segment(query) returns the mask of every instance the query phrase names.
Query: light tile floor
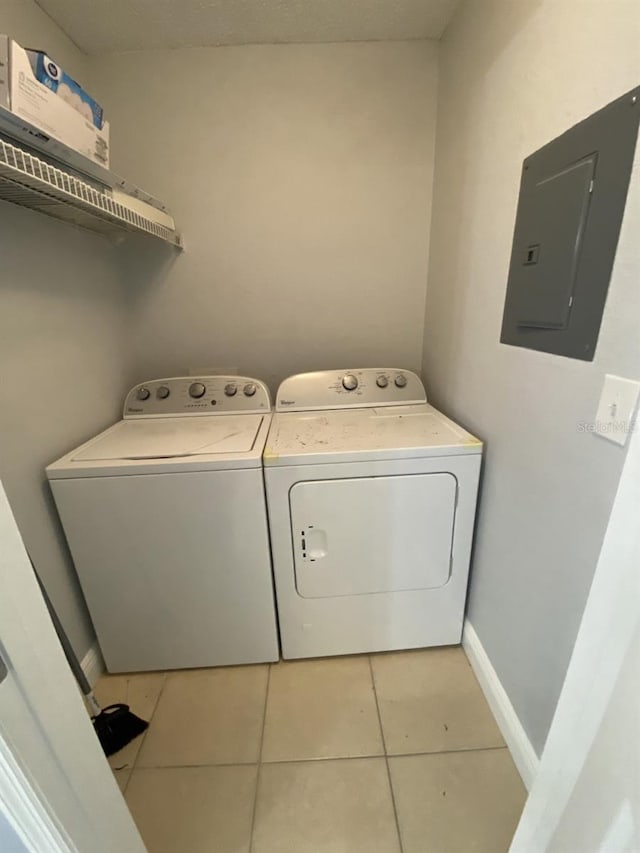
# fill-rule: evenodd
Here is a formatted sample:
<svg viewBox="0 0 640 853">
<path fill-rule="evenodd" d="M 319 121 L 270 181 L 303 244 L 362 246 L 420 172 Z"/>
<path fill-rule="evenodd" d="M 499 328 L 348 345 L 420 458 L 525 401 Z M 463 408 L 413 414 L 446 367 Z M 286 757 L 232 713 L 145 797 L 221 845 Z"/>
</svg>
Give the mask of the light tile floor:
<svg viewBox="0 0 640 853">
<path fill-rule="evenodd" d="M 150 853 L 506 853 L 527 794 L 462 649 L 450 648 L 203 670 L 102 677 L 95 691 L 100 702 L 127 701 L 135 712 L 151 721 L 148 732 L 109 760 Z"/>
</svg>

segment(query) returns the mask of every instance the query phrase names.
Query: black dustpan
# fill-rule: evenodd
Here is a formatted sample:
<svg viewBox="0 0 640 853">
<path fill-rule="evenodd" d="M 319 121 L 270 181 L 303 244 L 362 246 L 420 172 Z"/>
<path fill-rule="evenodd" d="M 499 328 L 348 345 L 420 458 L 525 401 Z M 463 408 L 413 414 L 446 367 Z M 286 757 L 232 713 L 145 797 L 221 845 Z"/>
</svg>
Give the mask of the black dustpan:
<svg viewBox="0 0 640 853">
<path fill-rule="evenodd" d="M 123 703 L 118 703 L 107 706 L 92 717 L 93 725 L 105 753 L 108 757 L 120 750 L 132 740 L 148 728 L 148 722 L 140 718 L 130 711 L 129 706 Z"/>
</svg>

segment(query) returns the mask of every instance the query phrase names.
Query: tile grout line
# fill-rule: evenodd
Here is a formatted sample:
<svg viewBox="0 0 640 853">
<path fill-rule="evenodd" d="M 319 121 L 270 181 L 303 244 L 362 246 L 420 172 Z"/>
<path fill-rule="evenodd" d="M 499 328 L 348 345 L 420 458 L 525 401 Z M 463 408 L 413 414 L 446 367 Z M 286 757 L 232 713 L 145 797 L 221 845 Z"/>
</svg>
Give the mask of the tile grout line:
<svg viewBox="0 0 640 853">
<path fill-rule="evenodd" d="M 128 780 L 125 789 L 125 794 L 128 787 L 135 769 L 137 769 L 140 756 L 154 717 L 163 695 L 168 678 L 168 674 L 165 670 L 164 675 L 157 699 L 153 706 L 148 722 L 149 724 L 143 735 L 140 745 L 136 753 Z"/>
<path fill-rule="evenodd" d="M 367 753 L 355 755 L 329 756 L 296 758 L 278 759 L 270 761 L 218 762 L 220 763 L 192 764 L 147 765 L 136 767 L 136 770 L 143 771 L 147 770 L 186 769 L 204 767 L 254 767 L 261 763 L 268 766 L 287 764 L 305 764 L 329 762 L 342 762 L 385 758 L 385 752 L 379 753 Z M 474 752 L 495 751 L 509 750 L 507 746 L 468 747 L 455 749 L 402 753 L 388 753 L 388 758 L 403 758 L 463 754 Z M 133 769 L 124 767 L 119 770 Z"/>
<path fill-rule="evenodd" d="M 369 667 L 372 687 L 379 725 L 384 753 L 384 757 L 387 774 L 388 783 L 391 797 L 395 823 L 399 846 L 400 853 L 403 853 L 403 844 L 394 790 L 390 770 L 386 742 L 377 693 L 371 655 L 368 656 Z"/>
<path fill-rule="evenodd" d="M 273 664 L 269 662 L 267 673 L 267 679 L 263 709 L 263 716 L 261 732 L 256 778 L 253 807 L 250 830 L 249 853 L 254 849 L 254 833 L 257 810 L 258 795 L 261 775 L 262 761 L 266 723 L 267 706 L 270 686 L 271 672 Z"/>
<path fill-rule="evenodd" d="M 499 745 L 497 746 L 473 747 L 464 747 L 456 749 L 417 751 L 405 753 L 389 753 L 389 757 L 396 758 L 433 756 L 444 755 L 451 755 L 475 752 L 490 751 L 497 751 L 509 748 L 505 745 Z"/>
<path fill-rule="evenodd" d="M 123 770 L 129 769 L 129 774 L 126 783 L 122 789 L 122 795 L 126 798 L 126 793 L 131 782 L 131 780 L 135 769 L 147 769 L 138 767 L 138 762 L 141 752 L 152 722 L 153 718 L 158 707 L 167 681 L 168 673 L 164 671 L 164 677 L 158 695 L 156 702 L 154 704 L 148 721 L 149 725 L 147 729 L 143 732 L 140 744 L 137 751 L 133 762 L 130 768 L 119 768 Z M 126 695 L 127 704 L 129 704 L 129 699 L 128 695 L 129 687 L 129 683 L 127 683 L 127 697 Z"/>
<path fill-rule="evenodd" d="M 413 751 L 409 752 L 389 752 L 353 754 L 347 755 L 311 756 L 300 758 L 275 759 L 262 762 L 267 765 L 326 762 L 324 761 L 347 761 L 363 759 L 371 759 L 388 757 L 393 758 L 418 757 L 455 754 L 462 753 L 484 751 L 495 751 L 509 748 L 504 744 L 495 746 L 473 747 L 465 747 L 454 749 Z"/>
</svg>

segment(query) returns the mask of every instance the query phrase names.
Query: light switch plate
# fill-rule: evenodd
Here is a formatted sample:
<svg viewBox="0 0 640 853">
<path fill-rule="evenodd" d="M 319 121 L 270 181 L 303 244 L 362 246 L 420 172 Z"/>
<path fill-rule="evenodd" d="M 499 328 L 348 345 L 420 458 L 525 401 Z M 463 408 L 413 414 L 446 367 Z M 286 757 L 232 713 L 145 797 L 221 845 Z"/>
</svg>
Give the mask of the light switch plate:
<svg viewBox="0 0 640 853">
<path fill-rule="evenodd" d="M 627 379 L 612 375 L 606 375 L 596 416 L 595 433 L 622 446 L 625 445 L 632 428 L 633 418 L 636 408 L 640 391 L 640 382 Z"/>
</svg>

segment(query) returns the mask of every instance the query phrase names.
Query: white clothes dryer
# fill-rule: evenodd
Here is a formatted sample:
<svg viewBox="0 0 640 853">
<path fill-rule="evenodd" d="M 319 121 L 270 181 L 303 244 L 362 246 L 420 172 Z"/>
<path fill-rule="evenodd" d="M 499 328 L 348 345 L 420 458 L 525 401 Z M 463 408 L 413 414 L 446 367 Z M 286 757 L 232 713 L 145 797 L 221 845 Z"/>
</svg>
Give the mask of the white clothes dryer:
<svg viewBox="0 0 640 853">
<path fill-rule="evenodd" d="M 122 420 L 45 469 L 108 670 L 114 672 L 216 666 L 278 660 L 279 653 L 261 456 L 272 416 L 268 388 L 256 379 L 233 376 L 164 378 L 135 386 L 126 397 Z"/>
<path fill-rule="evenodd" d="M 428 404 L 423 384 L 415 373 L 394 368 L 306 373 L 291 377 L 281 384 L 264 454 L 265 476 L 282 650 L 285 658 L 325 656 L 454 644 L 461 640 L 482 448 L 481 442 Z"/>
</svg>

